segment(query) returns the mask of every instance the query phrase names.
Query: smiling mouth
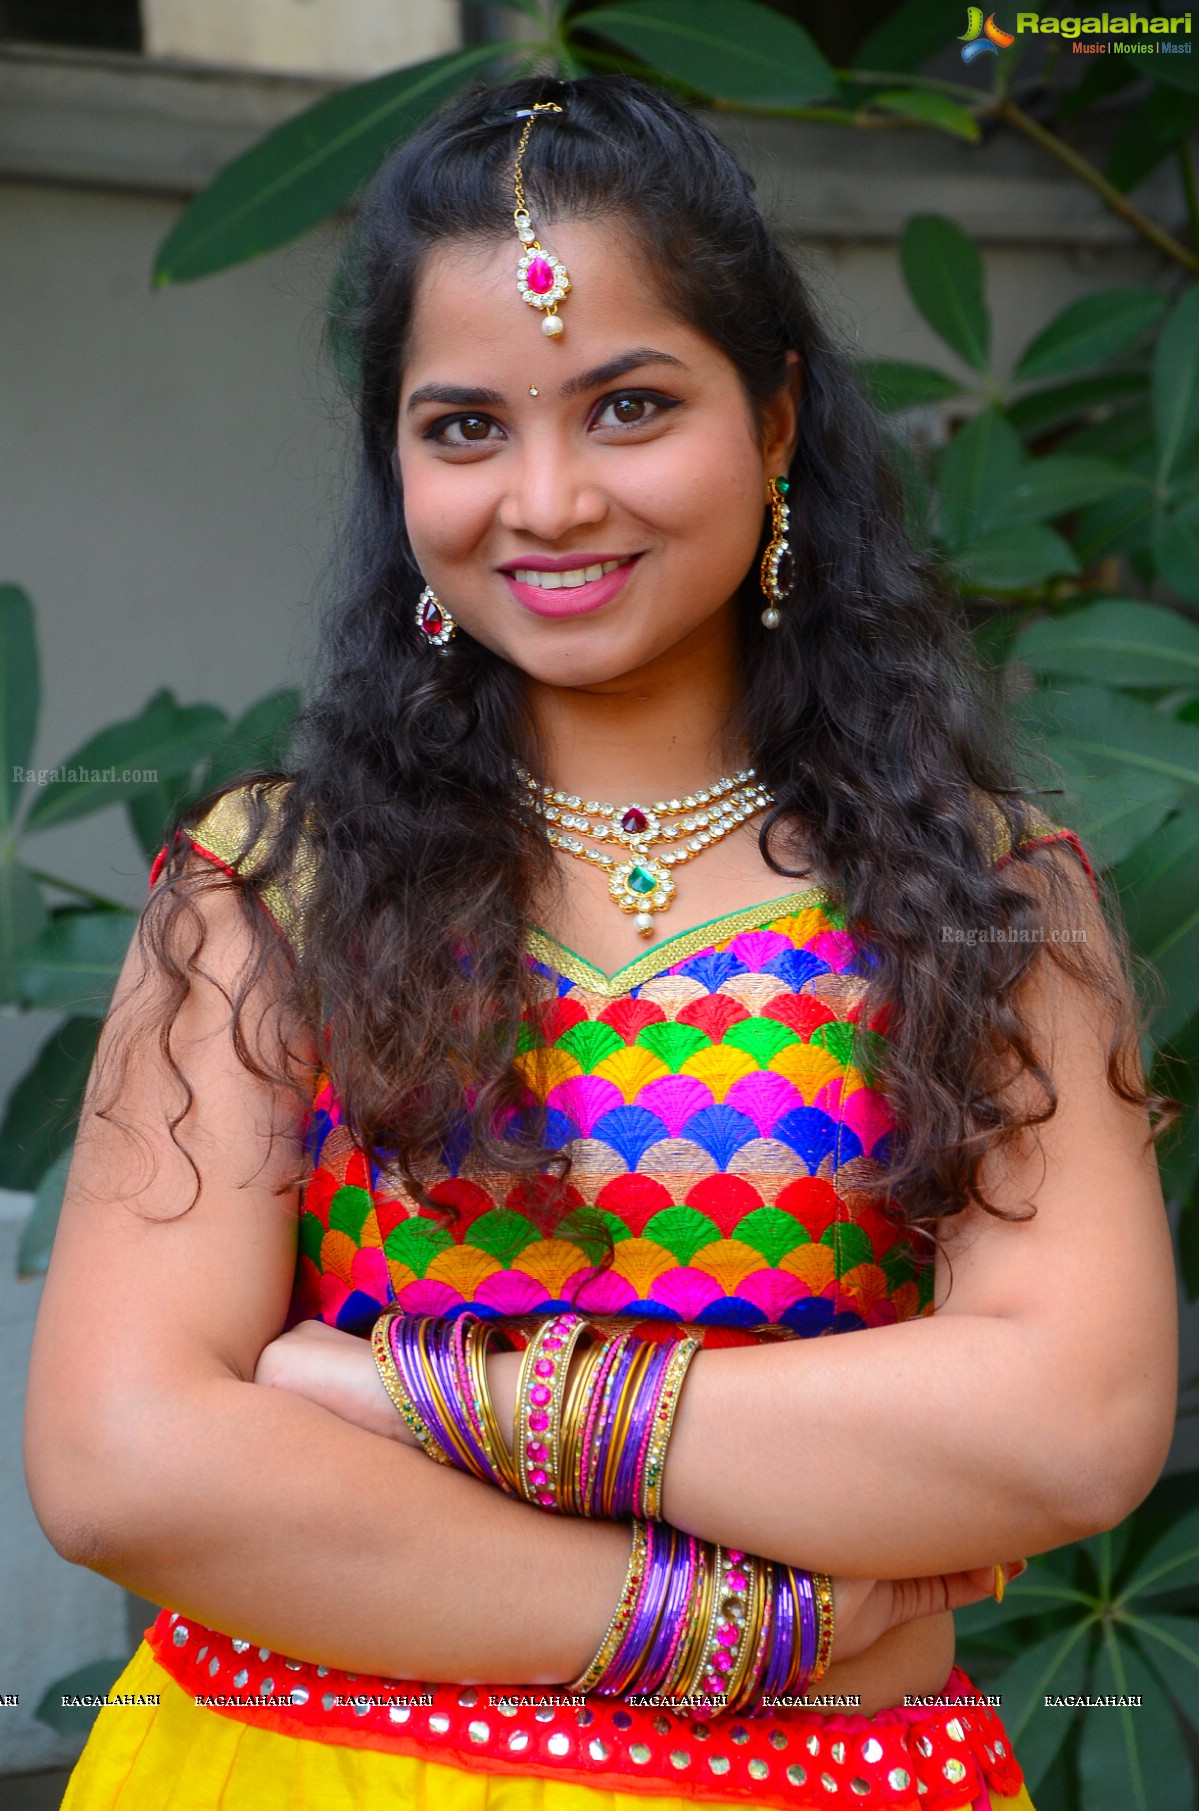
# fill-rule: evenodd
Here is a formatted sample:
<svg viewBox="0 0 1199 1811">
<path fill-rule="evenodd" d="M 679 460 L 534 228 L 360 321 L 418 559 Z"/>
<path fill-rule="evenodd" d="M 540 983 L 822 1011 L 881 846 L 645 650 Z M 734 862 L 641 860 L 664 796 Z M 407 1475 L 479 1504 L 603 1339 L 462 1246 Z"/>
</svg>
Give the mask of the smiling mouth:
<svg viewBox="0 0 1199 1811">
<path fill-rule="evenodd" d="M 617 559 L 582 567 L 560 571 L 518 568 L 511 571 L 510 576 L 517 581 L 543 590 L 574 589 L 593 582 L 627 564 L 635 555 L 622 559 Z"/>
</svg>

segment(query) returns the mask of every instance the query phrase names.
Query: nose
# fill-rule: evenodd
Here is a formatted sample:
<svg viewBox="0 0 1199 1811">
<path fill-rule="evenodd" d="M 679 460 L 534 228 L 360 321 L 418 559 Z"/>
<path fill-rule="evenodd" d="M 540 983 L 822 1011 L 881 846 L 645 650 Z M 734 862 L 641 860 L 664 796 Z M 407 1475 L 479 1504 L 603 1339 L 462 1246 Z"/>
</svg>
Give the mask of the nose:
<svg viewBox="0 0 1199 1811">
<path fill-rule="evenodd" d="M 576 455 L 556 437 L 537 436 L 508 465 L 506 475 L 508 482 L 497 514 L 504 529 L 550 544 L 568 537 L 577 528 L 599 524 L 608 514 L 608 501 L 586 459 Z"/>
</svg>

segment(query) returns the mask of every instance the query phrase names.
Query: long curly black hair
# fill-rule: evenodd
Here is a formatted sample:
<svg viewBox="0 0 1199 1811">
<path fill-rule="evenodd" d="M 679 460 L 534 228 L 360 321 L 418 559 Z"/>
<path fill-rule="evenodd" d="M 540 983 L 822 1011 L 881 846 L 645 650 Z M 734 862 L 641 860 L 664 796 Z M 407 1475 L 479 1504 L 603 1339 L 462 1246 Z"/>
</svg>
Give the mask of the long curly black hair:
<svg viewBox="0 0 1199 1811">
<path fill-rule="evenodd" d="M 568 1160 L 545 1147 L 513 1065 L 522 1015 L 537 1013 L 541 986 L 523 951 L 532 897 L 553 882 L 553 857 L 513 775 L 515 760 L 544 773 L 518 670 L 464 634 L 435 659 L 414 624 L 421 579 L 408 541 L 395 447 L 396 406 L 422 260 L 446 241 L 511 237 L 511 171 L 521 107 L 555 98 L 565 110 L 529 141 L 524 182 L 539 220 L 585 217 L 631 224 L 670 307 L 728 356 L 757 408 L 779 394 L 791 348 L 802 366 L 801 428 L 790 474 L 796 583 L 777 632 L 763 630 L 755 561 L 741 587 L 739 734 L 776 803 L 761 827 L 762 856 L 781 875 L 780 832 L 795 827 L 870 955 L 872 1008 L 887 1011 L 887 1052 L 878 1078 L 903 1129 L 890 1182 L 896 1213 L 935 1242 L 938 1222 L 980 1197 L 981 1164 L 996 1147 L 1053 1115 L 1055 1086 L 1024 1016 L 1025 981 L 1045 956 L 1069 967 L 1106 1002 L 1111 1032 L 1109 1083 L 1125 1100 L 1147 1103 L 1135 1060 L 1135 1011 L 1119 931 L 1085 945 L 1051 943 L 1047 929 L 1079 919 L 1078 865 L 1022 844 L 1036 821 L 1004 724 L 943 581 L 912 541 L 873 411 L 760 213 L 749 176 L 692 110 L 630 77 L 554 82 L 529 78 L 457 97 L 395 153 L 374 183 L 352 233 L 333 338 L 360 420 L 360 472 L 343 544 L 342 572 L 290 772 L 241 777 L 289 781 L 271 848 L 240 887 L 257 954 L 238 982 L 234 1014 L 269 971 L 301 1023 L 322 1029 L 325 1066 L 358 1144 L 398 1165 L 413 1196 L 427 1203 L 445 1149 L 467 1147 L 480 1166 L 547 1179 L 550 1211 Z M 139 931 L 165 989 L 156 1009 L 163 1051 L 204 941 L 196 891 L 221 882 L 177 836 Z M 281 976 L 278 940 L 254 895 L 286 881 L 305 835 L 321 852 L 301 958 Z M 956 941 L 957 927 L 997 927 L 1002 936 Z M 994 865 L 994 837 L 1011 843 L 1013 859 Z M 268 821 L 261 792 L 250 843 Z M 213 805 L 210 793 L 175 831 Z M 244 1040 L 241 1061 L 263 1073 Z"/>
</svg>

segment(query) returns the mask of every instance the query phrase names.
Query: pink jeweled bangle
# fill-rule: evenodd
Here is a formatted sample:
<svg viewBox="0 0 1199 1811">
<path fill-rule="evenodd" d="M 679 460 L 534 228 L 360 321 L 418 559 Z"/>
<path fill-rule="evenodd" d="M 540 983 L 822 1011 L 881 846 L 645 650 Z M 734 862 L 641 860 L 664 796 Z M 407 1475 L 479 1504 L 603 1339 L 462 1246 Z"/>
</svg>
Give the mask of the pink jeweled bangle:
<svg viewBox="0 0 1199 1811">
<path fill-rule="evenodd" d="M 516 1456 L 521 1493 L 525 1500 L 553 1513 L 559 1509 L 559 1485 L 561 1405 L 571 1358 L 588 1325 L 585 1320 L 574 1313 L 564 1313 L 545 1323 L 528 1344 L 523 1355 L 518 1385 L 513 1450 Z"/>
</svg>

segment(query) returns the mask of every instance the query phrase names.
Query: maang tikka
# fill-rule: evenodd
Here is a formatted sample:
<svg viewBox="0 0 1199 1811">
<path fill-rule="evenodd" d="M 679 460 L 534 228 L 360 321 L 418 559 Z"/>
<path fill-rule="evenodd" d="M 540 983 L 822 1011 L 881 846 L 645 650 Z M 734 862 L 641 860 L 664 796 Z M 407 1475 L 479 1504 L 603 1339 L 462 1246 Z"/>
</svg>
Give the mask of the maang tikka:
<svg viewBox="0 0 1199 1811">
<path fill-rule="evenodd" d="M 771 510 L 771 536 L 763 556 L 760 569 L 760 586 L 768 601 L 767 606 L 761 613 L 761 621 L 767 629 L 776 629 L 781 623 L 780 605 L 792 590 L 794 582 L 794 564 L 787 533 L 789 522 L 789 510 L 785 497 L 790 487 L 787 478 L 770 478 L 768 499 Z"/>
<path fill-rule="evenodd" d="M 555 102 L 538 102 L 528 109 L 517 109 L 512 117 L 526 119 L 517 150 L 513 171 L 515 207 L 513 217 L 518 236 L 525 248 L 517 266 L 517 288 L 525 302 L 535 308 L 543 311 L 542 330 L 549 338 L 561 337 L 564 325 L 557 313 L 557 306 L 570 289 L 570 279 L 565 266 L 539 243 L 527 207 L 523 184 L 522 162 L 536 116 L 544 112 L 562 113 L 564 109 Z"/>
</svg>

